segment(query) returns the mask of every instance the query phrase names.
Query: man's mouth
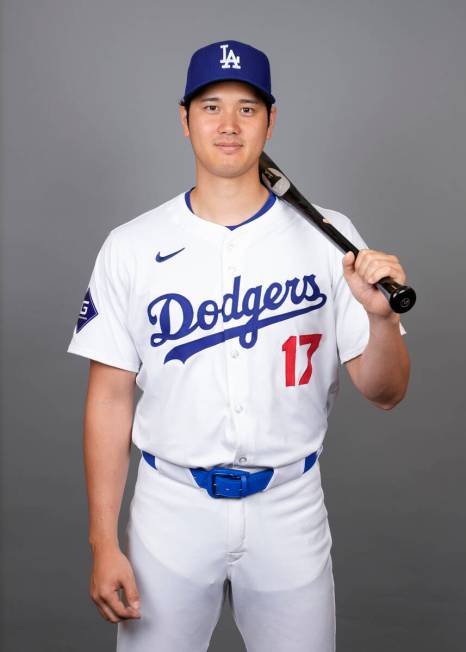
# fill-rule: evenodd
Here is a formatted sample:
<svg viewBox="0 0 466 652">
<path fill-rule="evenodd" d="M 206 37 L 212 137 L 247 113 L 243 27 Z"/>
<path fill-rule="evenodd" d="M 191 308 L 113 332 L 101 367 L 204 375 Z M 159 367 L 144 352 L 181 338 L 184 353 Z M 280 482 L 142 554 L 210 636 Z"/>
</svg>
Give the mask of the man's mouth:
<svg viewBox="0 0 466 652">
<path fill-rule="evenodd" d="M 223 151 L 228 153 L 233 152 L 239 150 L 242 146 L 241 144 L 235 143 L 217 143 L 216 146 Z"/>
</svg>

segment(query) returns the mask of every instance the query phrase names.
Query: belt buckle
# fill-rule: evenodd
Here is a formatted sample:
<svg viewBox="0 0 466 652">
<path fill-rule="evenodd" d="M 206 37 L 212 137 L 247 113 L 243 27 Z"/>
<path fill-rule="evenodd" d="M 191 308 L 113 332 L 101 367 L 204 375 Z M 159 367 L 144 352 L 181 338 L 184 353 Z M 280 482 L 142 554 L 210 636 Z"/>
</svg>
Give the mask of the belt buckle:
<svg viewBox="0 0 466 652">
<path fill-rule="evenodd" d="M 206 484 L 206 488 L 210 496 L 216 498 L 240 498 L 246 495 L 247 483 L 247 478 L 251 472 L 240 470 L 230 470 L 219 467 L 214 467 L 208 471 L 208 476 Z"/>
</svg>

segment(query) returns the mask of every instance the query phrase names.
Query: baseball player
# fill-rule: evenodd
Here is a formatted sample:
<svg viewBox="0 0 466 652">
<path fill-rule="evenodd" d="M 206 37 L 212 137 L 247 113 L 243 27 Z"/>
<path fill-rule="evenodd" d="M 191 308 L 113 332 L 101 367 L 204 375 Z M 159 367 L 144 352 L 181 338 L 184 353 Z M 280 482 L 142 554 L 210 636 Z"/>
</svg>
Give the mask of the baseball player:
<svg viewBox="0 0 466 652">
<path fill-rule="evenodd" d="M 68 351 L 91 359 L 85 411 L 84 448 L 89 507 L 89 540 L 94 557 L 89 592 L 102 617 L 117 624 L 117 652 L 205 652 L 226 597 L 248 652 L 333 652 L 335 648 L 335 599 L 331 552 L 332 542 L 322 488 L 319 462 L 329 414 L 338 391 L 340 366 L 344 364 L 358 390 L 374 405 L 389 410 L 406 395 L 410 360 L 402 336 L 407 332 L 374 283 L 388 274 L 403 285 L 407 276 L 395 255 L 369 249 L 348 217 L 334 210 L 316 206 L 361 252 L 343 254 L 288 203 L 272 194 L 260 180 L 257 162 L 277 120 L 268 59 L 262 51 L 240 41 L 226 40 L 203 46 L 192 55 L 179 111 L 184 135 L 190 139 L 196 163 L 196 185 L 110 231 L 98 254 Z M 118 541 L 117 522 L 128 469 L 131 440 L 141 452 L 123 552 Z M 134 384 L 143 390 L 133 417 Z"/>
</svg>

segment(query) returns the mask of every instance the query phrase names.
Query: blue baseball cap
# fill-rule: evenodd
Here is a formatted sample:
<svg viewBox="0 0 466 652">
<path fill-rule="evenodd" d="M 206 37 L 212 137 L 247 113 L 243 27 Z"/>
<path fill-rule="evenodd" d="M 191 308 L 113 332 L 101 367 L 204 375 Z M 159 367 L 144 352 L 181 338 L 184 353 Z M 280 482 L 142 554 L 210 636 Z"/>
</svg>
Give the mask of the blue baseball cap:
<svg viewBox="0 0 466 652">
<path fill-rule="evenodd" d="M 185 102 L 199 89 L 211 83 L 230 79 L 245 82 L 252 85 L 264 94 L 272 104 L 276 102 L 275 98 L 271 92 L 271 80 L 269 59 L 263 52 L 247 44 L 234 40 L 227 40 L 210 44 L 195 51 L 191 58 L 187 74 L 187 79 L 184 96 L 181 100 Z"/>
</svg>

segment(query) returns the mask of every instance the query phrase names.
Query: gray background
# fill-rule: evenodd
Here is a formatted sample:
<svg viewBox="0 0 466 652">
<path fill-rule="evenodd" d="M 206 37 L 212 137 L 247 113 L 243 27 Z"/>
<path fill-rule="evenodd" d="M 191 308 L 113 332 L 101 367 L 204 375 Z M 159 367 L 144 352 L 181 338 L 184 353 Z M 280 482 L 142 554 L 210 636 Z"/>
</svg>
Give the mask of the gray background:
<svg viewBox="0 0 466 652">
<path fill-rule="evenodd" d="M 227 37 L 247 41 L 266 51 L 270 59 L 278 112 L 276 129 L 267 150 L 313 202 L 348 214 L 371 247 L 398 254 L 418 295 L 418 304 L 404 319 L 413 366 L 408 396 L 394 411 L 385 413 L 369 405 L 355 390 L 343 370 L 341 394 L 332 414 L 321 466 L 332 535 L 337 601 L 337 648 L 339 652 L 464 650 L 465 614 L 464 406 L 465 320 L 464 280 L 466 132 L 465 61 L 466 6 L 462 0 L 370 0 L 193 2 L 136 0 L 9 0 L 2 7 L 1 135 L 2 191 L 2 390 L 3 650 L 114 650 L 116 628 L 102 619 L 87 595 L 90 567 L 81 431 L 88 362 L 65 353 L 98 249 L 109 230 L 194 185 L 193 153 L 179 126 L 177 101 L 183 93 L 188 59 L 196 48 Z M 245 649 L 226 607 L 214 633 L 210 650 Z M 135 477 L 137 453 L 134 449 L 120 527 L 124 526 Z"/>
</svg>

